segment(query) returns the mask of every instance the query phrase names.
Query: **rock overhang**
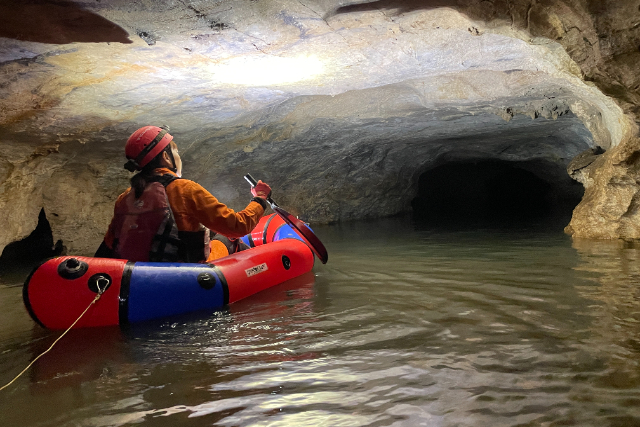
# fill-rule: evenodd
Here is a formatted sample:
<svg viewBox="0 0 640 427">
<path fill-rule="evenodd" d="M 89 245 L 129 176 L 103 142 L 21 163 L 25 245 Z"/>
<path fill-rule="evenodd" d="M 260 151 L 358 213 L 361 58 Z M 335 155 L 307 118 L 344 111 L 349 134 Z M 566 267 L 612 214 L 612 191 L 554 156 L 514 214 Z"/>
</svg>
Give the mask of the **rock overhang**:
<svg viewBox="0 0 640 427">
<path fill-rule="evenodd" d="M 89 181 L 94 196 L 83 195 L 83 204 L 109 213 L 116 186 L 126 186 L 126 174 L 119 170 L 123 140 L 137 127 L 151 123 L 170 125 L 186 162 L 185 173 L 202 183 L 224 201 L 239 209 L 246 201 L 244 183 L 240 178 L 247 170 L 268 180 L 283 193 L 279 200 L 312 221 L 331 221 L 392 214 L 408 209 L 421 173 L 446 161 L 494 159 L 552 165 L 536 171 L 544 180 L 565 182 L 561 172 L 575 154 L 592 147 L 615 148 L 624 133 L 621 108 L 580 77 L 580 70 L 558 43 L 544 38 L 534 38 L 504 22 L 482 23 L 450 7 L 410 10 L 348 10 L 338 14 L 335 2 L 251 2 L 227 11 L 221 2 L 154 3 L 110 1 L 99 4 L 76 2 L 127 30 L 131 43 L 111 42 L 56 45 L 2 38 L 4 108 L 0 117 L 3 136 L 5 175 L 17 165 L 34 162 L 30 198 L 20 195 L 22 214 L 42 208 L 57 213 L 51 227 L 68 242 L 73 228 L 84 227 L 96 238 L 110 215 L 78 217 L 74 204 L 67 207 L 45 195 L 43 182 L 62 183 L 72 175 Z M 5 244 L 33 228 L 28 225 L 14 229 Z M 3 182 L 6 194 L 13 194 L 18 177 Z"/>
</svg>

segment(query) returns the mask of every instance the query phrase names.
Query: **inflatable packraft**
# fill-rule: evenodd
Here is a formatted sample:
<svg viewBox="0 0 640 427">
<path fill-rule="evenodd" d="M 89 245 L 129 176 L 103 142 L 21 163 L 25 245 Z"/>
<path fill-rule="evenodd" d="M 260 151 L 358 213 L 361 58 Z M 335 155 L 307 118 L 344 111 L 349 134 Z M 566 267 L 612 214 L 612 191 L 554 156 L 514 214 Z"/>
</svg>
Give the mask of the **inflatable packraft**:
<svg viewBox="0 0 640 427">
<path fill-rule="evenodd" d="M 276 214 L 262 218 L 251 234 L 241 238 L 251 248 L 208 263 L 199 264 L 181 263 L 134 262 L 128 260 L 72 256 L 59 257 L 48 260 L 35 269 L 26 280 L 23 289 L 24 303 L 32 318 L 43 327 L 51 329 L 68 329 L 101 291 L 101 296 L 73 328 L 120 325 L 195 311 L 222 307 L 310 271 L 314 263 L 313 252 L 301 237 Z"/>
</svg>

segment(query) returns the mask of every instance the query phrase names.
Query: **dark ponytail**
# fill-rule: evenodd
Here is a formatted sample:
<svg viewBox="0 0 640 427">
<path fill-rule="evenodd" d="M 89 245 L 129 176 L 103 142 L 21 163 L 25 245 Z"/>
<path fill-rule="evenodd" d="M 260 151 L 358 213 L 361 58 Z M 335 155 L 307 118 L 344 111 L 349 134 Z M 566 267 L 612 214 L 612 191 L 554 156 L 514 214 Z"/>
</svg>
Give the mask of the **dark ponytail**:
<svg viewBox="0 0 640 427">
<path fill-rule="evenodd" d="M 147 184 L 154 175 L 154 170 L 161 167 L 162 153 L 166 152 L 170 152 L 172 146 L 169 145 L 162 151 L 146 165 L 142 169 L 142 170 L 134 175 L 130 180 L 131 187 L 134 191 L 135 197 L 136 199 L 140 198 Z"/>
</svg>

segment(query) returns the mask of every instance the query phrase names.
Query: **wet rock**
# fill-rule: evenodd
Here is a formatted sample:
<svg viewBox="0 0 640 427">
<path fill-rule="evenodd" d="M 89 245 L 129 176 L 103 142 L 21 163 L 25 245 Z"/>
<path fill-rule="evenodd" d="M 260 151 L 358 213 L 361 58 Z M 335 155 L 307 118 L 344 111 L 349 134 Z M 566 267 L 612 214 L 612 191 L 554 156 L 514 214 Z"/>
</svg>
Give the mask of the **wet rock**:
<svg viewBox="0 0 640 427">
<path fill-rule="evenodd" d="M 604 150 L 600 147 L 588 149 L 580 153 L 575 157 L 571 161 L 567 167 L 568 174 L 574 179 L 582 184 L 585 188 L 591 185 L 586 176 L 585 168 L 587 168 L 595 162 L 598 157 L 604 153 Z"/>
</svg>

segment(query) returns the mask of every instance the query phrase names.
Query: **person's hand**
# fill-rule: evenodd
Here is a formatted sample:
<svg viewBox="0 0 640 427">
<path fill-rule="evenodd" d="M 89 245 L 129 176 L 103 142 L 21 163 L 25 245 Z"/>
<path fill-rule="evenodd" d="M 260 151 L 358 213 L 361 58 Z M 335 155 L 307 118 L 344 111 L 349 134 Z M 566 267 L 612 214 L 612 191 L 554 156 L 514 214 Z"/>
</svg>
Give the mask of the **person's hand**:
<svg viewBox="0 0 640 427">
<path fill-rule="evenodd" d="M 270 195 L 271 193 L 271 189 L 269 185 L 259 180 L 256 185 L 252 187 L 251 192 L 254 197 L 258 197 L 262 198 L 266 200 Z"/>
</svg>

